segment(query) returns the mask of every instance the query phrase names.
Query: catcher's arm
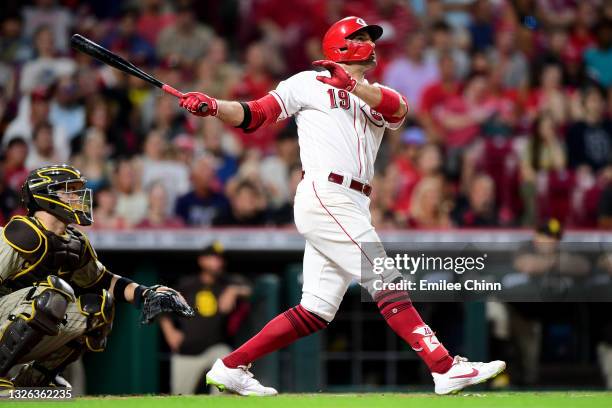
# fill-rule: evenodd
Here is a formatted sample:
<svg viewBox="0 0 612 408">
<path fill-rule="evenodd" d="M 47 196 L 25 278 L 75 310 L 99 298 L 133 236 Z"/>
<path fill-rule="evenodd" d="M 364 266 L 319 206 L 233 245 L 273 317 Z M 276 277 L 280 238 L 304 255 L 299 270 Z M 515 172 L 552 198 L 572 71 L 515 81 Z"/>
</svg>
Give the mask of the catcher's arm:
<svg viewBox="0 0 612 408">
<path fill-rule="evenodd" d="M 119 275 L 111 274 L 109 290 L 117 300 L 122 300 L 133 304 L 137 307 L 142 309 L 142 324 L 149 324 L 159 316 L 164 313 L 173 313 L 182 317 L 192 317 L 196 314 L 179 292 L 171 288 L 160 285 L 149 287 L 139 284 Z"/>
</svg>

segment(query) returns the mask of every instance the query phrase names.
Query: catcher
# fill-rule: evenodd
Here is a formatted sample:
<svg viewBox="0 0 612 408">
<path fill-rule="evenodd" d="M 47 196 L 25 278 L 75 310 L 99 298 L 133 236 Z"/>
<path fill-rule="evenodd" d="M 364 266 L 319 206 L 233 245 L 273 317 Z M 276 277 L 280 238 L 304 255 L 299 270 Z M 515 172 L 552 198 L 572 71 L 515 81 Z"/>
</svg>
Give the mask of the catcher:
<svg viewBox="0 0 612 408">
<path fill-rule="evenodd" d="M 70 386 L 60 375 L 61 371 L 86 351 L 103 352 L 113 322 L 115 301 L 132 303 L 136 307 L 142 307 L 143 323 L 149 323 L 158 315 L 165 312 L 173 312 L 181 316 L 193 316 L 194 312 L 177 291 L 163 286 L 146 287 L 108 271 L 99 260 L 85 234 L 71 224 L 86 226 L 92 224 L 92 191 L 84 186 L 86 181 L 77 169 L 67 164 L 36 169 L 30 173 L 22 188 L 22 200 L 28 212 L 28 216 L 14 216 L 2 230 L 0 242 L 0 390 L 29 386 Z"/>
</svg>

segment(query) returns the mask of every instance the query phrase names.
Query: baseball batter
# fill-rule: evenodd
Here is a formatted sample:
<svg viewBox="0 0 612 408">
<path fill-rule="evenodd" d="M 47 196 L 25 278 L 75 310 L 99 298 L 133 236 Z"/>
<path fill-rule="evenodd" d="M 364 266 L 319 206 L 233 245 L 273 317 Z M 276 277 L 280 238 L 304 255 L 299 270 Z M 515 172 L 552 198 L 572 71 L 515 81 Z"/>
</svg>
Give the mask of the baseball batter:
<svg viewBox="0 0 612 408">
<path fill-rule="evenodd" d="M 182 316 L 193 316 L 193 311 L 176 292 L 169 288 L 160 286 L 146 287 L 108 271 L 100 261 L 85 234 L 73 225 L 87 226 L 93 222 L 91 213 L 92 191 L 84 186 L 86 181 L 74 166 L 58 165 L 36 169 L 29 174 L 22 188 L 22 199 L 28 211 L 28 216 L 14 216 L 2 230 L 0 241 L 0 395 L 15 387 L 70 386 L 60 375 L 62 370 L 87 351 L 102 352 L 105 348 L 107 337 L 111 330 L 114 316 L 114 301 L 121 301 L 143 306 L 143 318 L 148 322 L 163 312 L 175 312 Z"/>
<path fill-rule="evenodd" d="M 378 278 L 391 283 L 402 276 L 395 270 L 388 270 L 378 277 L 368 270 L 374 258 L 387 257 L 372 223 L 369 208 L 370 182 L 374 174 L 374 161 L 386 128 L 396 129 L 401 126 L 408 109 L 407 99 L 388 87 L 367 83 L 364 73 L 376 66 L 375 42 L 382 34 L 382 27 L 375 25 L 368 25 L 359 17 L 347 17 L 332 25 L 323 38 L 323 51 L 326 59 L 312 64 L 325 70 L 301 72 L 280 83 L 277 88 L 261 99 L 248 102 L 222 101 L 198 92 L 187 93 L 180 102 L 180 106 L 199 116 L 214 116 L 226 123 L 248 132 L 294 115 L 298 129 L 303 178 L 297 189 L 294 207 L 296 227 L 306 240 L 303 264 L 303 294 L 300 304 L 275 317 L 256 335 L 235 351 L 216 363 L 206 376 L 207 383 L 242 395 L 276 395 L 275 389 L 261 385 L 249 371 L 250 364 L 262 356 L 286 346 L 298 339 L 323 329 L 333 320 L 350 282 L 356 279 L 372 295 L 388 325 L 412 347 L 428 366 L 433 376 L 436 394 L 449 394 L 496 376 L 505 369 L 505 362 L 475 363 L 458 356 L 452 357 L 417 313 L 406 291 L 374 290 L 373 280 Z"/>
</svg>

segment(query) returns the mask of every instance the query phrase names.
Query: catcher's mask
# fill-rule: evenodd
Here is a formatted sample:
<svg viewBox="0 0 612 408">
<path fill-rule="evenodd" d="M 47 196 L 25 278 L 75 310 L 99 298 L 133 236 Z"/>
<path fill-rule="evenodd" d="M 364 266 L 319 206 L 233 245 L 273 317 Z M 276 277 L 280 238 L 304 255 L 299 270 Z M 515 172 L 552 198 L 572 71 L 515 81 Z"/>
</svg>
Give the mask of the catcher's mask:
<svg viewBox="0 0 612 408">
<path fill-rule="evenodd" d="M 92 209 L 92 192 L 90 188 L 85 188 L 86 180 L 76 168 L 64 164 L 55 166 L 43 167 L 32 171 L 27 178 L 22 188 L 22 200 L 30 215 L 39 210 L 49 212 L 67 224 L 74 224 L 86 226 L 93 224 Z"/>
</svg>

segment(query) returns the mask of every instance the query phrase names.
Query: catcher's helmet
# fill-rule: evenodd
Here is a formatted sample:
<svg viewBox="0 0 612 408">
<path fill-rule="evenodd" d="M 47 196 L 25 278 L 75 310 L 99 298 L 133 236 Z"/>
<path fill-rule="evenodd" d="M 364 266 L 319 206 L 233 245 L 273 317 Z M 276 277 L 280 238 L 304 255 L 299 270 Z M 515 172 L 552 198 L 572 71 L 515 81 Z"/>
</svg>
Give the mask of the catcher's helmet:
<svg viewBox="0 0 612 408">
<path fill-rule="evenodd" d="M 368 32 L 372 40 L 375 41 L 382 36 L 383 30 L 381 26 L 377 25 L 368 25 L 362 18 L 351 16 L 342 19 L 335 23 L 328 29 L 323 38 L 322 45 L 324 55 L 329 60 L 336 62 L 364 61 L 368 59 L 374 50 L 374 46 L 372 44 L 349 40 L 346 38 L 359 31 L 364 30 Z"/>
<path fill-rule="evenodd" d="M 49 212 L 67 224 L 76 224 L 85 226 L 93 224 L 92 209 L 92 192 L 90 188 L 85 188 L 86 180 L 77 169 L 69 165 L 61 165 L 44 167 L 33 170 L 28 176 L 22 187 L 22 200 L 30 215 L 39 210 Z"/>
</svg>

